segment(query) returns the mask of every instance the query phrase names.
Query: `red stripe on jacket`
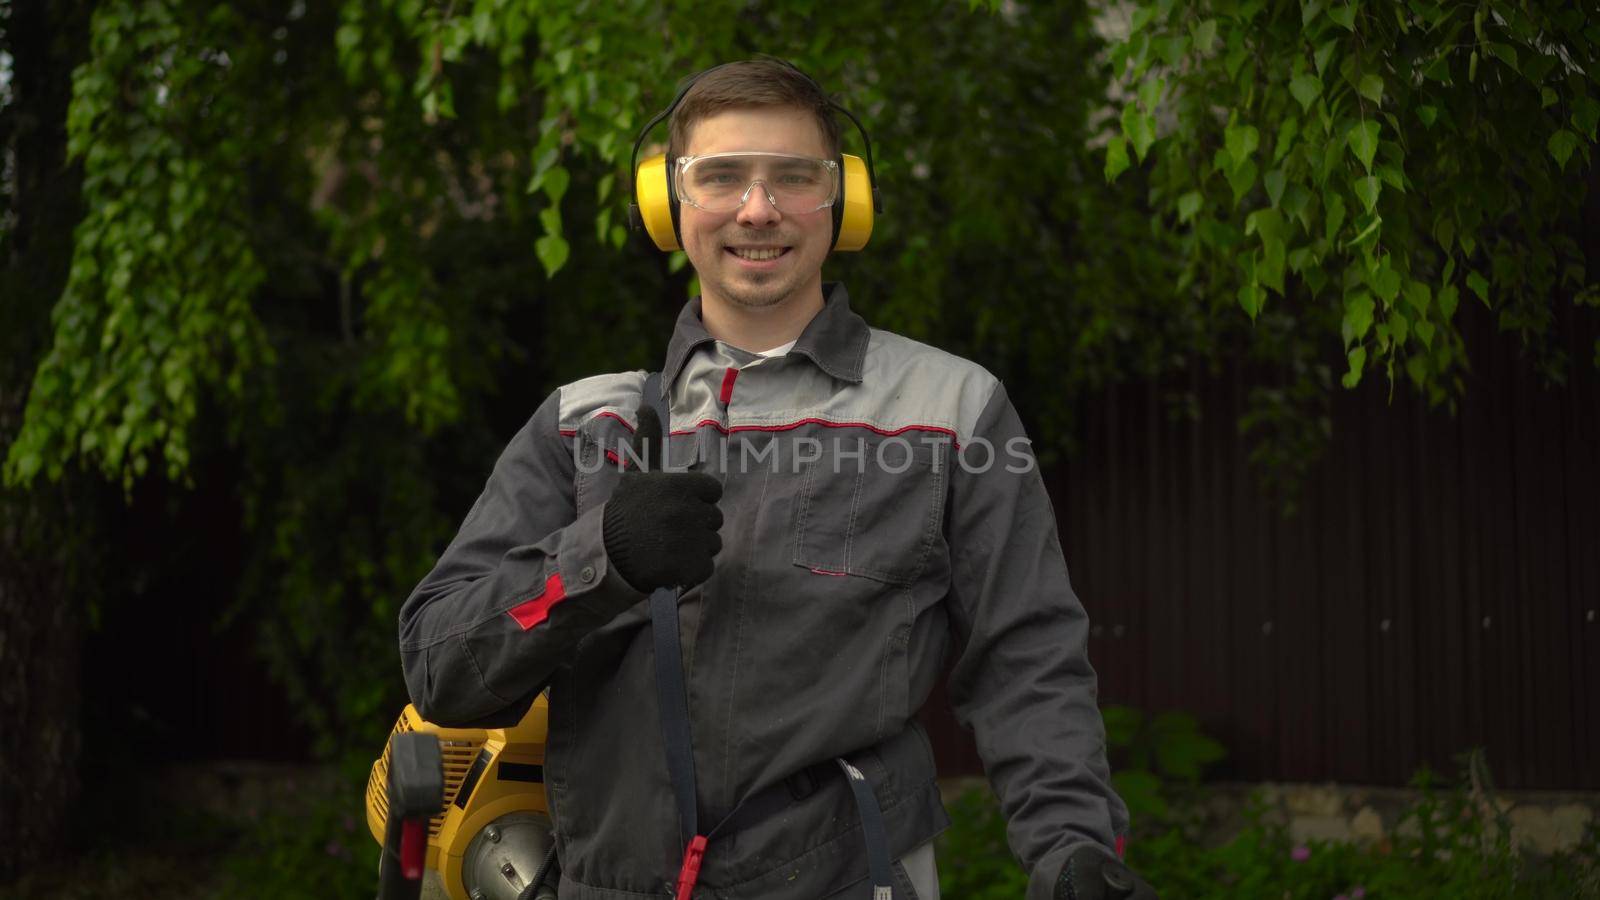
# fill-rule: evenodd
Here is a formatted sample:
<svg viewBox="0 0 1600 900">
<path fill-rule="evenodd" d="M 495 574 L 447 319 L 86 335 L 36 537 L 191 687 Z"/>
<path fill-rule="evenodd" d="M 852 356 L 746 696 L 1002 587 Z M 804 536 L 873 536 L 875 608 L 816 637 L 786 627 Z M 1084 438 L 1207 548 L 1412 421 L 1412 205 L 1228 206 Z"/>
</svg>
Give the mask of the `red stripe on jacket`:
<svg viewBox="0 0 1600 900">
<path fill-rule="evenodd" d="M 508 614 L 516 621 L 522 630 L 526 631 L 547 619 L 550 609 L 564 598 L 564 588 L 559 571 L 549 575 L 540 594 L 508 610 Z"/>
<path fill-rule="evenodd" d="M 674 435 L 692 434 L 701 427 L 710 426 L 725 434 L 743 431 L 779 431 L 790 430 L 803 425 L 812 424 L 835 428 L 861 428 L 880 435 L 893 436 L 909 431 L 931 432 L 956 437 L 954 430 L 946 427 L 928 424 L 911 424 L 892 429 L 886 429 L 866 422 L 838 422 L 815 417 L 808 417 L 791 422 L 761 425 L 741 425 L 727 426 L 711 419 L 703 419 L 690 428 L 675 429 L 670 433 Z"/>
</svg>

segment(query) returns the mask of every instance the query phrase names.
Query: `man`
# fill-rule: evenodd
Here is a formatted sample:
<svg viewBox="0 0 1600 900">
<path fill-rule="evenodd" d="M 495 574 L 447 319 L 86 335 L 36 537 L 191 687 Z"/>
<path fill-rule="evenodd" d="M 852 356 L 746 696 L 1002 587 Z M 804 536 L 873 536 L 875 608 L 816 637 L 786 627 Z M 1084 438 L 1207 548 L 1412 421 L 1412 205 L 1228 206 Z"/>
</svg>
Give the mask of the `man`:
<svg viewBox="0 0 1600 900">
<path fill-rule="evenodd" d="M 949 821 L 938 799 L 931 749 L 914 717 L 955 645 L 951 695 L 959 718 L 975 731 L 986 769 L 1009 821 L 1009 843 L 1030 874 L 1030 899 L 1129 896 L 1107 885 L 1132 876 L 1114 860 L 1127 826 L 1127 810 L 1110 786 L 1084 610 L 1069 586 L 1051 507 L 1005 387 L 978 365 L 868 325 L 850 309 L 843 285 L 822 283 L 821 268 L 832 244 L 840 137 L 826 97 L 812 81 L 777 60 L 725 64 L 700 76 L 674 109 L 667 157 L 680 203 L 677 229 L 702 290 L 680 313 L 660 377 L 671 418 L 663 460 L 624 472 L 608 460 L 646 456 L 660 424 L 642 395 L 645 372 L 602 375 L 566 385 L 547 398 L 507 448 L 456 538 L 401 610 L 401 648 L 410 696 L 423 716 L 446 725 L 514 722 L 539 691 L 549 688 L 550 728 L 545 774 L 562 874 L 560 896 L 612 900 L 672 894 L 684 854 L 657 695 L 647 593 L 680 585 L 679 631 L 700 822 L 738 822 L 710 839 L 694 896 L 806 900 L 868 896 L 864 818 L 831 760 L 842 757 L 870 783 L 894 865 L 895 897 L 938 897 L 931 842 Z M 1155 894 L 1136 878 L 1128 887 L 1141 900 Z M 758 807 L 772 811 L 747 822 L 738 813 Z"/>
</svg>

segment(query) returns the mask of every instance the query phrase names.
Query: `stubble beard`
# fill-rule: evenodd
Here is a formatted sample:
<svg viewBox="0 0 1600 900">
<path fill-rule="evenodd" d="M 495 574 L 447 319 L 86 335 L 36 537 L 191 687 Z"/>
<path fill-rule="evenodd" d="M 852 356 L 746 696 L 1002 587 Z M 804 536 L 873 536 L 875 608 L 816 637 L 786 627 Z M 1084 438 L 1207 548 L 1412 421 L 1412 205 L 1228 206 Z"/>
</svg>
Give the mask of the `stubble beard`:
<svg viewBox="0 0 1600 900">
<path fill-rule="evenodd" d="M 793 294 L 795 286 L 774 278 L 766 282 L 754 285 L 724 285 L 721 293 L 728 303 L 734 306 L 750 309 L 762 309 L 777 305 Z"/>
</svg>

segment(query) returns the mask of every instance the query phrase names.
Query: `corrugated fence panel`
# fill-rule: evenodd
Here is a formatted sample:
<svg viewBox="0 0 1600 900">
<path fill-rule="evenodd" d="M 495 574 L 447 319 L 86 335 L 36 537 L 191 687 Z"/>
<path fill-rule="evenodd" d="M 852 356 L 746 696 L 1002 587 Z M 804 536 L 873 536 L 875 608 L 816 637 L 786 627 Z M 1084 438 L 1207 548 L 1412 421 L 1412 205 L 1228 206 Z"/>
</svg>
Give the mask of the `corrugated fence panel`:
<svg viewBox="0 0 1600 900">
<path fill-rule="evenodd" d="M 1547 387 L 1518 343 L 1493 333 L 1481 308 L 1465 311 L 1473 370 L 1457 415 L 1430 409 L 1403 384 L 1391 391 L 1381 372 L 1333 399 L 1334 438 L 1305 485 L 1299 514 L 1285 519 L 1264 496 L 1237 424 L 1253 381 L 1236 367 L 1161 384 L 1124 384 L 1083 399 L 1080 453 L 1047 474 L 1074 585 L 1092 617 L 1091 660 L 1099 674 L 1101 702 L 1192 712 L 1230 751 L 1215 777 L 1404 784 L 1422 764 L 1453 774 L 1457 753 L 1483 745 L 1499 784 L 1519 788 L 1600 788 L 1600 620 L 1600 379 L 1592 364 L 1595 326 L 1560 323 L 1571 365 L 1566 386 Z M 925 715 L 946 773 L 981 771 L 973 746 L 936 699 Z M 1169 395 L 1179 388 L 1194 392 L 1204 414 L 1197 420 L 1169 415 Z"/>
</svg>

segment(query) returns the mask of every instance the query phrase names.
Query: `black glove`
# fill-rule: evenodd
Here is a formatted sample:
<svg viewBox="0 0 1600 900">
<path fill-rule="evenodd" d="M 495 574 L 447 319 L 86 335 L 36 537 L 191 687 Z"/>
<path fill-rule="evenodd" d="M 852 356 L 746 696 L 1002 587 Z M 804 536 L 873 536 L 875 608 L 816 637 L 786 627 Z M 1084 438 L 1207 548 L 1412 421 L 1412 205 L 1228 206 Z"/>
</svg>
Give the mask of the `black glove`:
<svg viewBox="0 0 1600 900">
<path fill-rule="evenodd" d="M 1157 900 L 1157 895 L 1151 886 L 1113 856 L 1096 845 L 1087 845 L 1080 848 L 1069 857 L 1057 879 L 1053 896 L 1055 900 Z"/>
<path fill-rule="evenodd" d="M 722 547 L 718 532 L 724 518 L 716 504 L 722 494 L 722 483 L 707 473 L 651 471 L 652 465 L 658 469 L 664 447 L 660 420 L 653 408 L 641 407 L 632 446 L 643 468 L 625 471 L 603 511 L 603 544 L 612 564 L 631 587 L 646 594 L 660 587 L 693 586 L 711 577 L 714 556 Z"/>
</svg>

